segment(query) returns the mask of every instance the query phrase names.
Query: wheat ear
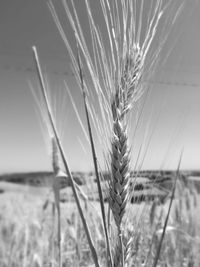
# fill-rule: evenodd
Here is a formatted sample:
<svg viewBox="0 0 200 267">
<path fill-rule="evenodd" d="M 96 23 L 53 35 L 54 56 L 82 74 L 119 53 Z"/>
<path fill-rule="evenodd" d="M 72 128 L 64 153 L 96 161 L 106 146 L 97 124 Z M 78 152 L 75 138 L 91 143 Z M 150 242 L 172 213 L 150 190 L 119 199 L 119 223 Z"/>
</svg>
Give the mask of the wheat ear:
<svg viewBox="0 0 200 267">
<path fill-rule="evenodd" d="M 117 228 L 118 234 L 118 242 L 115 251 L 114 262 L 117 267 L 117 263 L 121 258 L 121 265 L 124 266 L 124 253 L 122 233 L 122 220 L 125 213 L 127 204 L 129 197 L 129 187 L 130 169 L 129 171 L 130 156 L 128 142 L 127 130 L 126 123 L 127 125 L 127 120 L 126 116 L 132 105 L 134 95 L 138 90 L 139 82 L 141 77 L 142 69 L 142 59 L 139 48 L 137 46 L 137 50 L 134 49 L 132 54 L 127 55 L 124 64 L 124 69 L 122 73 L 121 83 L 117 89 L 111 104 L 113 121 L 113 135 L 111 151 L 111 165 L 112 179 L 110 185 L 110 205 Z"/>
</svg>

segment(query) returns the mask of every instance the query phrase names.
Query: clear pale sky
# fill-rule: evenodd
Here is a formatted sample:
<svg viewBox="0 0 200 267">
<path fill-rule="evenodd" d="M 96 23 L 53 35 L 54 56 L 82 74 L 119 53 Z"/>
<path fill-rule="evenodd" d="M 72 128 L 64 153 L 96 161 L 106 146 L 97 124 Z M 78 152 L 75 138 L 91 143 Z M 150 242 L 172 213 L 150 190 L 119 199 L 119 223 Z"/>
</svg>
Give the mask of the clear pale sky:
<svg viewBox="0 0 200 267">
<path fill-rule="evenodd" d="M 40 56 L 41 62 L 47 73 L 49 84 L 54 95 L 59 95 L 58 90 L 63 87 L 63 81 L 66 80 L 81 114 L 83 109 L 79 91 L 74 82 L 74 78 L 71 74 L 69 58 L 66 49 L 56 28 L 45 2 L 41 0 L 1 0 L 0 7 L 0 139 L 0 173 L 9 172 L 51 170 L 51 163 L 47 148 L 42 131 L 35 101 L 29 86 L 30 81 L 34 86 L 37 82 L 32 55 L 31 46 L 36 44 Z M 145 128 L 151 119 L 149 134 L 153 128 L 155 128 L 144 163 L 143 168 L 176 168 L 181 148 L 184 147 L 184 152 L 182 168 L 191 169 L 200 169 L 200 4 L 196 0 L 195 8 L 184 13 L 176 27 L 176 34 L 181 33 L 177 42 L 165 65 L 160 68 L 154 84 L 152 84 L 139 129 L 133 144 L 136 153 L 139 149 Z M 65 123 L 63 127 L 64 132 L 63 139 L 67 157 L 72 170 L 83 171 L 93 170 L 89 147 L 85 144 L 85 140 L 80 127 L 68 98 L 61 95 L 60 99 L 65 99 L 65 106 L 61 113 L 62 119 Z M 83 17 L 81 1 L 75 1 L 79 11 Z M 175 34 L 169 38 L 168 43 L 173 43 Z M 69 30 L 69 39 L 71 38 Z"/>
</svg>

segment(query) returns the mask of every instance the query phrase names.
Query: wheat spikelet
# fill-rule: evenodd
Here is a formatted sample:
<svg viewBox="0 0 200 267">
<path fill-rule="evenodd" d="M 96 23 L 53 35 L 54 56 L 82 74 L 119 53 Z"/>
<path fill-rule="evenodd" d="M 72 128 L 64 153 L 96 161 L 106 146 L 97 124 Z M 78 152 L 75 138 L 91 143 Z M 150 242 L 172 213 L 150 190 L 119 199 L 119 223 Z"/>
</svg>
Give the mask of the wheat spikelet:
<svg viewBox="0 0 200 267">
<path fill-rule="evenodd" d="M 125 256 L 123 257 L 125 257 L 124 261 L 125 263 L 125 267 L 128 267 L 130 263 L 131 259 L 133 256 L 133 254 L 136 254 L 138 249 L 138 241 L 139 235 L 136 236 L 136 239 L 132 232 L 132 234 L 128 237 L 128 238 L 125 245 L 125 254 L 124 252 Z"/>
<path fill-rule="evenodd" d="M 118 119 L 114 124 L 114 136 L 112 144 L 112 157 L 111 161 L 112 167 L 112 184 L 110 188 L 110 199 L 111 199 L 110 203 L 113 213 L 117 227 L 120 227 L 123 215 L 124 215 L 128 197 L 129 175 L 130 177 L 129 170 L 129 155 L 127 143 L 127 138 L 126 133 L 121 125 Z"/>
<path fill-rule="evenodd" d="M 124 65 L 124 69 L 121 76 L 121 82 L 119 85 L 113 98 L 112 105 L 111 104 L 113 120 L 114 119 L 115 121 L 118 115 L 120 119 L 123 119 L 125 115 L 131 108 L 133 104 L 135 95 L 138 93 L 139 85 L 142 75 L 143 62 L 142 53 L 140 49 L 139 45 L 133 44 L 133 47 L 126 57 L 123 64 Z M 118 114 L 117 113 L 118 110 Z"/>
<path fill-rule="evenodd" d="M 191 210 L 190 193 L 188 189 L 185 189 L 185 202 L 186 210 L 189 211 Z"/>
<path fill-rule="evenodd" d="M 154 225 L 155 217 L 156 213 L 157 203 L 158 202 L 154 201 L 151 207 L 149 215 L 150 219 L 149 217 L 150 221 L 150 225 L 153 226 Z"/>
<path fill-rule="evenodd" d="M 123 263 L 123 256 L 122 231 L 121 226 L 123 217 L 125 213 L 127 204 L 129 197 L 129 190 L 130 172 L 129 168 L 130 158 L 130 151 L 128 145 L 128 139 L 126 125 L 126 115 L 130 109 L 132 104 L 134 95 L 138 88 L 137 88 L 141 74 L 141 66 L 142 58 L 140 54 L 138 49 L 134 53 L 134 55 L 132 50 L 130 55 L 126 57 L 124 68 L 122 75 L 121 82 L 113 98 L 111 105 L 113 121 L 113 136 L 111 146 L 111 164 L 112 180 L 110 184 L 110 205 L 116 225 L 118 230 L 118 234 L 120 242 L 118 242 L 115 250 L 114 263 L 119 261 L 121 257 Z"/>
<path fill-rule="evenodd" d="M 129 182 L 130 173 L 129 170 L 129 164 L 130 160 L 128 144 L 128 139 L 126 127 L 126 121 L 125 114 L 129 111 L 132 104 L 134 94 L 137 90 L 138 83 L 141 76 L 141 66 L 142 58 L 139 52 L 139 48 L 135 52 L 131 51 L 131 55 L 126 57 L 126 61 L 124 65 L 124 69 L 122 73 L 121 83 L 116 91 L 115 95 L 111 104 L 113 121 L 113 135 L 111 152 L 111 160 L 112 180 L 110 190 L 111 206 L 117 227 L 120 228 L 121 223 L 125 210 L 128 198 Z"/>
<path fill-rule="evenodd" d="M 54 137 L 53 136 L 51 140 L 52 144 L 52 165 L 54 173 L 56 176 L 59 173 L 60 169 L 59 157 L 58 153 L 58 149 L 56 141 Z"/>
</svg>

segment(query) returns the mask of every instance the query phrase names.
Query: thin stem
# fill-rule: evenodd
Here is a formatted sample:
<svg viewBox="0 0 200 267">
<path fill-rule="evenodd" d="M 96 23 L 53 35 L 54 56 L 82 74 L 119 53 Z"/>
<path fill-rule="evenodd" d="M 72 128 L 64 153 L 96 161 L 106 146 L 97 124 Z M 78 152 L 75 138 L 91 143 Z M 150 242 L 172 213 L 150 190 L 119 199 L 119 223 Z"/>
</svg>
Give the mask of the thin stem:
<svg viewBox="0 0 200 267">
<path fill-rule="evenodd" d="M 113 267 L 112 256 L 111 254 L 110 243 L 108 235 L 108 230 L 106 224 L 106 220 L 104 203 L 102 190 L 101 185 L 98 168 L 97 159 L 94 143 L 93 138 L 91 126 L 89 116 L 88 107 L 87 109 L 86 95 L 84 85 L 83 74 L 81 66 L 81 61 L 78 47 L 78 43 L 77 45 L 77 59 L 79 70 L 80 78 L 81 82 L 81 86 L 83 97 L 84 105 L 86 116 L 88 129 L 91 147 L 93 159 L 94 166 L 95 170 L 95 174 L 97 179 L 97 184 L 101 210 L 103 222 L 106 239 L 107 247 L 108 252 L 110 261 L 110 266 Z"/>
<path fill-rule="evenodd" d="M 58 181 L 58 177 L 55 176 L 54 179 L 53 189 L 54 193 L 55 205 L 57 212 L 57 242 L 58 258 L 58 266 L 61 267 L 62 267 L 62 262 L 61 245 L 61 222 L 60 205 L 60 200 L 59 202 L 60 196 L 59 185 Z"/>
<path fill-rule="evenodd" d="M 121 255 L 121 267 L 124 267 L 124 249 L 123 244 L 122 231 L 120 226 L 119 231 L 119 239 L 120 243 Z"/>
<path fill-rule="evenodd" d="M 161 249 L 165 234 L 168 221 L 170 212 L 171 211 L 172 203 L 174 198 L 175 192 L 177 181 L 179 175 L 179 171 L 182 158 L 183 151 L 182 150 L 180 157 L 178 167 L 176 173 L 175 181 L 174 184 L 171 197 L 170 201 L 167 215 L 165 221 L 163 229 L 161 238 L 159 243 L 154 262 L 153 267 L 156 267 L 158 263 L 158 261 L 160 254 Z"/>
<path fill-rule="evenodd" d="M 69 178 L 71 183 L 72 189 L 77 206 L 79 213 L 81 217 L 88 241 L 95 265 L 96 267 L 100 267 L 98 260 L 98 258 L 95 247 L 94 247 L 90 232 L 85 218 L 83 212 L 78 195 L 76 189 L 75 183 L 69 168 L 68 165 L 64 151 L 59 137 L 51 111 L 47 96 L 45 85 L 42 73 L 38 56 L 36 47 L 34 45 L 32 48 L 36 65 L 37 73 L 38 75 L 41 88 L 44 99 L 45 105 L 46 106 L 50 124 L 52 128 L 60 153 L 66 172 Z"/>
</svg>

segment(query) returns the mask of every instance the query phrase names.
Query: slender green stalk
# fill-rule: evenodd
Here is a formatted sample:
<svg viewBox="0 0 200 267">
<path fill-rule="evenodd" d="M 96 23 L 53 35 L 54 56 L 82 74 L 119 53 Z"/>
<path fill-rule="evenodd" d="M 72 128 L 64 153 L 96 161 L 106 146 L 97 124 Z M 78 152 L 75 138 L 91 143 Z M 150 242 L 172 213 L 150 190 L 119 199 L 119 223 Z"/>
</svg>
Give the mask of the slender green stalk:
<svg viewBox="0 0 200 267">
<path fill-rule="evenodd" d="M 93 159 L 94 166 L 95 170 L 95 174 L 97 179 L 97 184 L 99 197 L 101 210 L 104 228 L 106 239 L 107 247 L 109 258 L 109 262 L 108 266 L 113 266 L 111 251 L 110 247 L 110 243 L 108 235 L 108 231 L 106 223 L 105 209 L 104 204 L 103 194 L 102 192 L 101 183 L 99 175 L 97 160 L 97 158 L 94 144 L 92 132 L 90 121 L 89 114 L 87 106 L 86 98 L 86 94 L 84 86 L 83 73 L 81 65 L 81 61 L 79 52 L 78 43 L 77 45 L 77 60 L 79 69 L 81 85 L 83 98 L 86 116 L 88 129 L 91 147 Z"/>
<path fill-rule="evenodd" d="M 176 186 L 179 174 L 180 166 L 182 158 L 183 152 L 181 152 L 181 153 L 178 166 L 176 173 L 175 181 L 174 184 L 171 197 L 168 209 L 168 211 L 163 228 L 162 234 L 160 240 L 156 253 L 155 259 L 153 265 L 153 267 L 156 267 L 158 263 L 159 258 L 165 234 L 168 221 L 172 205 L 173 200 L 174 198 Z"/>
<path fill-rule="evenodd" d="M 86 234 L 94 262 L 96 267 L 100 267 L 95 247 L 94 247 L 90 232 L 85 218 L 83 212 L 77 192 L 73 177 L 68 166 L 68 165 L 64 151 L 59 137 L 51 111 L 46 92 L 45 85 L 42 73 L 38 56 L 36 47 L 34 45 L 32 48 L 38 76 L 45 104 L 47 110 L 48 116 L 52 130 L 54 134 L 57 144 L 66 172 L 69 178 L 71 183 L 72 189 L 77 206 Z"/>
<path fill-rule="evenodd" d="M 58 150 L 56 142 L 54 138 L 52 138 L 52 164 L 54 173 L 53 186 L 54 197 L 55 201 L 55 205 L 57 212 L 57 238 L 56 242 L 57 244 L 58 262 L 58 266 L 61 267 L 62 267 L 62 261 L 61 242 L 61 222 L 60 203 L 60 184 L 59 177 L 60 179 L 59 170 L 60 172 L 59 159 Z"/>
<path fill-rule="evenodd" d="M 123 238 L 122 230 L 120 228 L 119 233 L 120 246 L 121 252 L 121 266 L 124 267 L 124 262 L 125 264 L 124 257 L 124 253 L 125 255 L 124 251 Z"/>
</svg>

